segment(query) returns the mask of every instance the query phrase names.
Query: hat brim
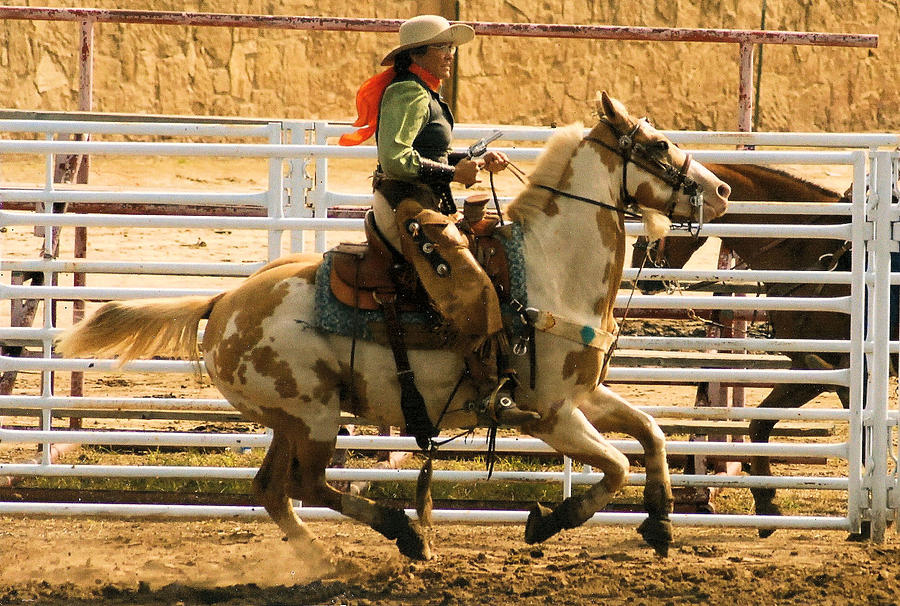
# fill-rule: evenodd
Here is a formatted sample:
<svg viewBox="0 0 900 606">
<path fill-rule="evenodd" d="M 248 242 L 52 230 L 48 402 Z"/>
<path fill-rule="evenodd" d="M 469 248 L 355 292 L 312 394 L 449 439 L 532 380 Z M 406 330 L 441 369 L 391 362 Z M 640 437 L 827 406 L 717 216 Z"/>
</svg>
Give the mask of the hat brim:
<svg viewBox="0 0 900 606">
<path fill-rule="evenodd" d="M 381 62 L 382 66 L 392 65 L 397 54 L 410 49 L 433 44 L 451 44 L 458 46 L 469 42 L 473 40 L 475 36 L 475 31 L 471 26 L 463 24 L 453 24 L 448 29 L 444 30 L 437 35 L 429 39 L 399 46 L 393 49 L 385 56 Z"/>
</svg>

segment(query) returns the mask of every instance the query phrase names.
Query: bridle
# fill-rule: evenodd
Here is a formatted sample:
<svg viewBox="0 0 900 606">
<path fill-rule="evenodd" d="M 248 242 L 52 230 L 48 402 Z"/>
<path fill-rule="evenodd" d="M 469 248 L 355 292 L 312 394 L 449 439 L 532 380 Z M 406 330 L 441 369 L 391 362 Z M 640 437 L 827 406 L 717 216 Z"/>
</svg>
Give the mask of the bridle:
<svg viewBox="0 0 900 606">
<path fill-rule="evenodd" d="M 686 153 L 685 160 L 680 169 L 659 159 L 649 152 L 646 146 L 635 141 L 635 136 L 646 118 L 642 118 L 627 135 L 623 135 L 604 115 L 600 119 L 616 136 L 618 147 L 614 147 L 599 138 L 588 136 L 583 139 L 600 145 L 616 154 L 623 160 L 620 196 L 623 207 L 561 190 L 556 187 L 524 180 L 526 173 L 511 162 L 507 165 L 520 182 L 549 192 L 555 195 L 568 198 L 611 210 L 628 217 L 641 218 L 641 214 L 625 207 L 638 208 L 639 204 L 636 198 L 629 193 L 627 187 L 627 164 L 632 163 L 661 180 L 673 189 L 665 213 L 671 221 L 677 201 L 678 193 L 688 195 L 692 213 L 685 223 L 673 224 L 673 228 L 685 229 L 696 238 L 703 224 L 703 187 L 687 175 L 691 162 L 691 155 Z M 502 217 L 499 207 L 499 201 L 494 190 L 493 175 L 491 173 L 491 187 L 498 213 Z"/>
<path fill-rule="evenodd" d="M 599 138 L 588 136 L 584 139 L 593 142 L 618 155 L 622 160 L 621 198 L 626 207 L 638 207 L 638 200 L 628 192 L 627 181 L 629 162 L 656 177 L 673 189 L 664 214 L 671 220 L 677 201 L 678 194 L 682 193 L 690 198 L 691 213 L 686 222 L 686 229 L 696 238 L 703 224 L 703 186 L 687 175 L 692 159 L 691 155 L 686 153 L 684 162 L 680 168 L 662 160 L 652 154 L 646 145 L 636 141 L 635 137 L 645 119 L 640 119 L 630 132 L 624 134 L 604 116 L 599 119 L 605 124 L 616 138 L 617 145 L 613 146 Z M 615 209 L 624 214 L 637 215 L 623 209 Z M 568 197 L 579 198 L 562 193 Z"/>
</svg>

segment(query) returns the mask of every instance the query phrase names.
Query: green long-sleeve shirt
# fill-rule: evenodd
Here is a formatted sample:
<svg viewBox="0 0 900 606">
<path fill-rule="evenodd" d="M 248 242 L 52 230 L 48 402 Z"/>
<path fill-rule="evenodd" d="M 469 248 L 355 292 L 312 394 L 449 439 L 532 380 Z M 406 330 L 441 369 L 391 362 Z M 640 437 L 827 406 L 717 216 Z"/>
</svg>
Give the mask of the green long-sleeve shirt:
<svg viewBox="0 0 900 606">
<path fill-rule="evenodd" d="M 414 79 L 396 81 L 388 86 L 383 95 L 379 120 L 377 141 L 378 157 L 381 168 L 387 177 L 405 181 L 414 181 L 419 179 L 422 155 L 414 146 L 417 139 L 429 122 L 433 98 L 430 92 Z M 445 163 L 448 149 L 439 151 Z"/>
</svg>

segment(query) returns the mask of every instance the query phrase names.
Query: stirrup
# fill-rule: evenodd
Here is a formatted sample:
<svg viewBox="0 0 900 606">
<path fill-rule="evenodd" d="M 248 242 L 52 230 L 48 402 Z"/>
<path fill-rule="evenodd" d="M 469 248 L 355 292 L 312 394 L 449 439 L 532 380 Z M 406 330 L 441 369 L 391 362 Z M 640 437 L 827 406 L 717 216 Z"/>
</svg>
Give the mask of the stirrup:
<svg viewBox="0 0 900 606">
<path fill-rule="evenodd" d="M 531 421 L 538 421 L 541 417 L 537 412 L 520 409 L 509 394 L 500 394 L 504 389 L 508 389 L 507 384 L 511 379 L 507 375 L 499 380 L 497 385 L 491 393 L 479 402 L 470 402 L 470 408 L 478 414 L 479 421 L 489 425 L 518 426 Z"/>
</svg>

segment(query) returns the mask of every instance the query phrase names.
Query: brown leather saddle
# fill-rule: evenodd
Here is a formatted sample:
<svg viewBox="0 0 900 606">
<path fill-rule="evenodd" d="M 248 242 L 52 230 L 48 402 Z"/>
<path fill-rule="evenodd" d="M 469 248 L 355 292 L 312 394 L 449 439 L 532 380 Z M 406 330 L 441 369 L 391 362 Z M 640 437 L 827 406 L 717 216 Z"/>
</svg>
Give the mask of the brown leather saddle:
<svg viewBox="0 0 900 606">
<path fill-rule="evenodd" d="M 341 243 L 327 253 L 333 256 L 330 284 L 333 295 L 343 304 L 365 310 L 380 310 L 379 297 L 390 294 L 395 295 L 399 311 L 425 311 L 430 309 L 427 294 L 416 277 L 414 267 L 404 259 L 401 253 L 384 238 L 374 220 L 374 212 L 369 210 L 364 219 L 366 243 Z M 470 249 L 493 283 L 501 302 L 508 301 L 510 296 L 509 264 L 502 241 L 495 232 L 499 222 L 497 216 L 480 216 L 470 213 L 469 219 L 463 218 L 456 224 L 460 231 L 468 237 Z"/>
<path fill-rule="evenodd" d="M 412 266 L 407 263 L 400 252 L 386 240 L 375 223 L 373 210 L 369 210 L 365 215 L 364 224 L 366 242 L 356 243 L 342 243 L 326 253 L 333 256 L 330 282 L 332 293 L 343 304 L 365 310 L 376 310 L 380 307 L 376 297 L 378 292 L 398 293 L 402 310 L 410 310 L 427 306 L 427 297 L 414 277 Z"/>
</svg>

